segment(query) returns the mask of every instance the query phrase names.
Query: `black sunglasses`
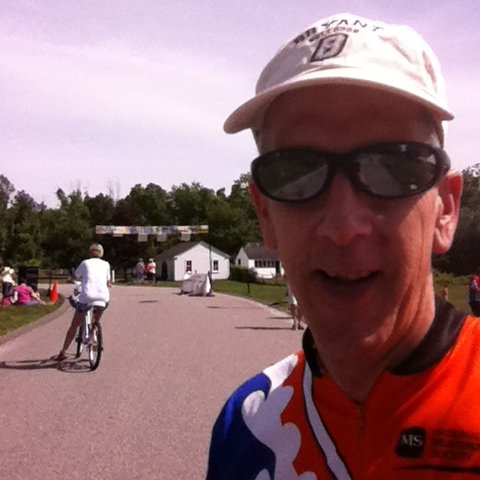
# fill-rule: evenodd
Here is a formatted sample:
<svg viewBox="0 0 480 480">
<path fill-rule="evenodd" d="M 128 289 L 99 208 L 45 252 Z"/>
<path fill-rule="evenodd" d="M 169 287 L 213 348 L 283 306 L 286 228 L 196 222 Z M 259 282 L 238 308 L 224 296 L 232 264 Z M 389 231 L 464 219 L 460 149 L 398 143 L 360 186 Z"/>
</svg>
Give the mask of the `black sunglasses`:
<svg viewBox="0 0 480 480">
<path fill-rule="evenodd" d="M 403 198 L 419 194 L 433 187 L 450 169 L 450 159 L 444 150 L 429 145 L 418 143 L 393 143 L 371 146 L 341 154 L 335 154 L 321 151 L 305 149 L 288 149 L 269 152 L 258 157 L 251 164 L 252 178 L 261 193 L 275 201 L 292 203 L 307 201 L 321 195 L 328 189 L 335 174 L 339 171 L 344 172 L 355 187 L 374 196 L 385 199 L 394 199 Z"/>
</svg>

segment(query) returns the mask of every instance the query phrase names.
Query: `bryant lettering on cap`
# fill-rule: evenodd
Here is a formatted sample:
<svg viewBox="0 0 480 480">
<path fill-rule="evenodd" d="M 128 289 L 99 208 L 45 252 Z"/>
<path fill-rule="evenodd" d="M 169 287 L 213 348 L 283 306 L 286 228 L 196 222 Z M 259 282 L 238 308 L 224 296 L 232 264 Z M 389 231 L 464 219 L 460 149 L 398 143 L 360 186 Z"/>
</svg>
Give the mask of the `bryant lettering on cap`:
<svg viewBox="0 0 480 480">
<path fill-rule="evenodd" d="M 276 97 L 285 92 L 307 86 L 329 84 L 362 85 L 392 94 L 399 95 L 423 105 L 440 122 L 454 118 L 448 107 L 444 83 L 438 60 L 430 47 L 418 33 L 408 26 L 388 24 L 349 14 L 340 14 L 318 21 L 282 47 L 264 69 L 257 83 L 256 95 L 238 108 L 227 119 L 223 127 L 227 133 L 234 133 L 247 128 L 255 129 L 260 126 L 266 109 Z"/>
</svg>

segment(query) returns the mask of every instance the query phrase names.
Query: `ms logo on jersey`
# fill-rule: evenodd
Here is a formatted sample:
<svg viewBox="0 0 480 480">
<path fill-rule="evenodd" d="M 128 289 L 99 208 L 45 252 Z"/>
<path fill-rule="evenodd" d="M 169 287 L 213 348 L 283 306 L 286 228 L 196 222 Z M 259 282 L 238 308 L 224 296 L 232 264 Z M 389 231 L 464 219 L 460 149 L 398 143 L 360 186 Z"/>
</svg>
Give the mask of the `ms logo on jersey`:
<svg viewBox="0 0 480 480">
<path fill-rule="evenodd" d="M 422 456 L 424 450 L 425 442 L 425 431 L 423 428 L 415 427 L 403 431 L 397 444 L 396 449 L 396 454 L 401 457 L 413 458 L 417 458 Z"/>
<path fill-rule="evenodd" d="M 333 34 L 320 39 L 319 43 L 311 59 L 312 62 L 316 61 L 320 61 L 329 58 L 335 57 L 339 55 L 342 51 L 349 36 L 345 34 Z"/>
</svg>

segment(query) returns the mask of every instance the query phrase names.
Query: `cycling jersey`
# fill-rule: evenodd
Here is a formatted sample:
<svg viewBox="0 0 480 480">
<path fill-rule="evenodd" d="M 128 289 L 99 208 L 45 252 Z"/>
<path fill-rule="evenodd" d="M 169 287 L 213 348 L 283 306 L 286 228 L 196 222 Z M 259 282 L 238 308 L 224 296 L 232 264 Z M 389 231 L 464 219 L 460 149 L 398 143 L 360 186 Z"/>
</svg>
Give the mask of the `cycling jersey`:
<svg viewBox="0 0 480 480">
<path fill-rule="evenodd" d="M 303 341 L 303 349 L 268 368 L 236 390 L 227 402 L 214 426 L 211 444 L 207 480 L 294 480 L 332 479 L 337 480 L 390 480 L 471 479 L 480 477 L 480 324 L 476 318 L 464 316 L 445 301 L 437 299 L 435 318 L 426 336 L 414 352 L 392 371 L 385 372 L 376 383 L 364 404 L 358 405 L 345 396 L 331 379 L 325 375 L 310 332 L 306 331 Z"/>
</svg>

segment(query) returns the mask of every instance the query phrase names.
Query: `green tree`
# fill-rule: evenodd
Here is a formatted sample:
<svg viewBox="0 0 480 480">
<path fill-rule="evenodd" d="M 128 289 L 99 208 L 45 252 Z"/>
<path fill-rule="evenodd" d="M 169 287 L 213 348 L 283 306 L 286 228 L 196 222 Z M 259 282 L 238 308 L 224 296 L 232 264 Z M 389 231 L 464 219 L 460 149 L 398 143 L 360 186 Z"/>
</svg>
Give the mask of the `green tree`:
<svg viewBox="0 0 480 480">
<path fill-rule="evenodd" d="M 10 201 L 11 197 L 15 190 L 13 184 L 4 175 L 0 175 L 0 259 L 1 263 L 5 263 L 5 253 L 6 243 L 8 238 L 7 211 Z"/>
<path fill-rule="evenodd" d="M 199 225 L 207 223 L 208 215 L 208 210 L 215 197 L 215 192 L 211 189 L 206 188 L 197 182 L 195 182 L 190 185 L 183 183 L 179 186 L 173 186 L 169 196 L 169 201 L 170 217 L 174 225 Z"/>
<path fill-rule="evenodd" d="M 168 201 L 167 192 L 159 186 L 150 182 L 145 188 L 138 184 L 131 189 L 125 200 L 129 205 L 132 213 L 137 220 L 135 225 L 167 225 L 171 222 L 168 210 Z"/>
<path fill-rule="evenodd" d="M 480 266 L 480 250 L 478 246 L 480 238 L 480 187 L 479 164 L 463 171 L 464 183 L 464 189 L 461 206 L 459 222 L 452 247 L 446 255 L 434 257 L 433 264 L 436 269 L 457 275 L 465 275 L 471 273 Z"/>
<path fill-rule="evenodd" d="M 57 190 L 57 197 L 60 203 L 60 209 L 51 209 L 44 212 L 42 229 L 43 233 L 42 244 L 45 254 L 45 262 L 47 266 L 59 268 L 74 268 L 87 256 L 89 244 L 93 241 L 93 230 L 91 226 L 90 213 L 88 207 L 84 202 L 80 191 L 74 191 L 67 196 L 62 189 Z"/>
<path fill-rule="evenodd" d="M 29 194 L 24 191 L 18 191 L 14 197 L 11 205 L 7 212 L 7 237 L 5 241 L 4 257 L 7 262 L 17 265 L 22 264 L 39 264 L 41 255 L 40 246 L 41 227 L 39 214 L 41 207 L 33 199 Z"/>
<path fill-rule="evenodd" d="M 248 189 L 249 175 L 245 174 L 233 183 L 230 194 L 227 198 L 222 190 L 211 200 L 208 211 L 208 217 L 209 233 L 207 239 L 208 242 L 232 256 L 236 255 L 241 247 L 249 242 L 257 242 L 261 241 L 261 237 L 255 212 L 249 194 Z"/>
<path fill-rule="evenodd" d="M 97 225 L 107 225 L 111 224 L 112 219 L 115 209 L 115 204 L 113 198 L 107 195 L 101 193 L 93 197 L 86 195 L 84 199 L 84 203 L 89 211 L 90 221 L 90 225 L 93 229 Z"/>
</svg>

